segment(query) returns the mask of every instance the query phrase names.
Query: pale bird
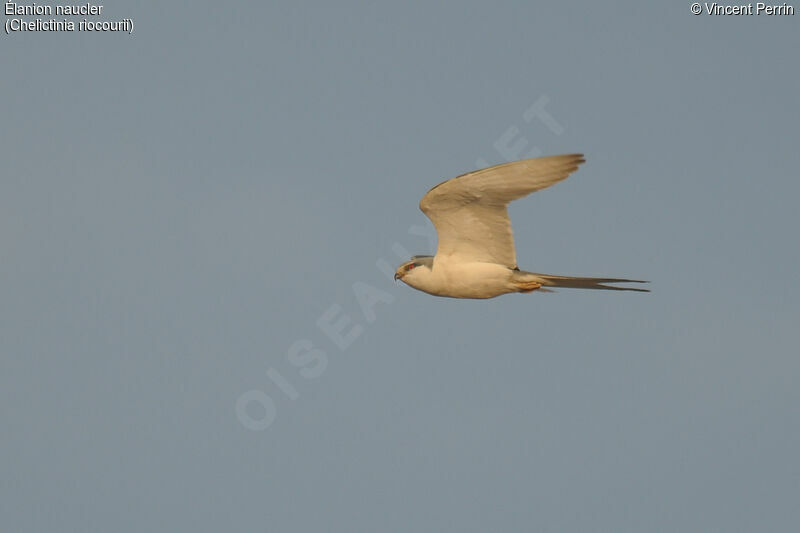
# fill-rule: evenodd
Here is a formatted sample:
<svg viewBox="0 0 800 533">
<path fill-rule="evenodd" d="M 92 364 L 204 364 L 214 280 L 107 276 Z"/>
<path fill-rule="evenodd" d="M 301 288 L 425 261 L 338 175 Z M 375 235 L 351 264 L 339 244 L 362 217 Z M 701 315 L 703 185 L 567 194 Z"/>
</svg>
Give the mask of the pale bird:
<svg viewBox="0 0 800 533">
<path fill-rule="evenodd" d="M 394 277 L 414 288 L 432 295 L 446 297 L 484 299 L 514 292 L 548 291 L 547 287 L 617 290 L 649 292 L 645 289 L 611 286 L 605 283 L 647 283 L 640 280 L 559 276 L 524 271 L 518 269 L 511 225 L 506 207 L 510 202 L 563 180 L 578 168 L 585 160 L 582 154 L 569 154 L 516 161 L 468 173 L 446 181 L 432 188 L 420 201 L 420 208 L 433 223 L 438 233 L 438 244 L 435 256 L 414 256 L 397 269 Z"/>
</svg>

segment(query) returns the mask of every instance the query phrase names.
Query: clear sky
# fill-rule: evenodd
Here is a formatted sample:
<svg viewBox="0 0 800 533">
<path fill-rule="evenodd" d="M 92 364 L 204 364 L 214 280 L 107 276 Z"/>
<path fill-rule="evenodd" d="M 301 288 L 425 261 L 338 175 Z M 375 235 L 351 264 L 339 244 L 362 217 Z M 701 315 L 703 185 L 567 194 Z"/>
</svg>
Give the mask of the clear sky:
<svg viewBox="0 0 800 533">
<path fill-rule="evenodd" d="M 2 34 L 0 150 L 0 529 L 13 532 L 412 531 L 791 531 L 800 521 L 800 430 L 798 149 L 800 16 L 692 16 L 689 2 L 451 3 L 306 3 L 137 1 L 108 3 L 94 20 L 133 20 L 134 33 L 42 32 Z M 433 251 L 418 201 L 433 184 L 467 171 L 536 153 L 586 153 L 587 163 L 566 181 L 512 205 L 520 268 L 557 274 L 652 279 L 651 294 L 571 291 L 510 295 L 487 301 L 437 299 L 394 282 L 383 273 L 414 254 Z"/>
</svg>

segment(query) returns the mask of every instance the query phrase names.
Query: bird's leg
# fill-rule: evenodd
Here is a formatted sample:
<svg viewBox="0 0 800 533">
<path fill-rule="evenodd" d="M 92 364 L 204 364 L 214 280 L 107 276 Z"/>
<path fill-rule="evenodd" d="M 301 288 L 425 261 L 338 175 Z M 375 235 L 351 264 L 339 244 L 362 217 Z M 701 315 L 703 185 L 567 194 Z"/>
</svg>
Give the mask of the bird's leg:
<svg viewBox="0 0 800 533">
<path fill-rule="evenodd" d="M 542 284 L 538 282 L 534 281 L 517 281 L 516 285 L 518 289 L 518 292 L 524 293 L 528 293 L 541 288 Z"/>
</svg>

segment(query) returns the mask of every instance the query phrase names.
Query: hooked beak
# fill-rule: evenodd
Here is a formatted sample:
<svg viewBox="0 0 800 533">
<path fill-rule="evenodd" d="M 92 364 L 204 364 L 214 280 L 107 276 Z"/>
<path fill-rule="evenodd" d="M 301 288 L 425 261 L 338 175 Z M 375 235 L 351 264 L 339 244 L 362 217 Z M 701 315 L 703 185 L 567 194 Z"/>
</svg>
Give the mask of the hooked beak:
<svg viewBox="0 0 800 533">
<path fill-rule="evenodd" d="M 400 277 L 398 273 L 395 273 L 394 275 L 394 279 L 395 281 L 399 279 L 400 279 Z"/>
</svg>

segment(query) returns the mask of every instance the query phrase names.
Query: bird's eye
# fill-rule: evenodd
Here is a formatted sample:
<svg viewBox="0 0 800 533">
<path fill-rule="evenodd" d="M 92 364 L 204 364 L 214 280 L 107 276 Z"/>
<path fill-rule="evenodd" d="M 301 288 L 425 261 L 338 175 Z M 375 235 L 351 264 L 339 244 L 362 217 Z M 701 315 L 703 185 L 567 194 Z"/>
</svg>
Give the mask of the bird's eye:
<svg viewBox="0 0 800 533">
<path fill-rule="evenodd" d="M 416 266 L 413 264 L 409 264 L 406 268 L 406 270 L 411 270 Z"/>
</svg>

